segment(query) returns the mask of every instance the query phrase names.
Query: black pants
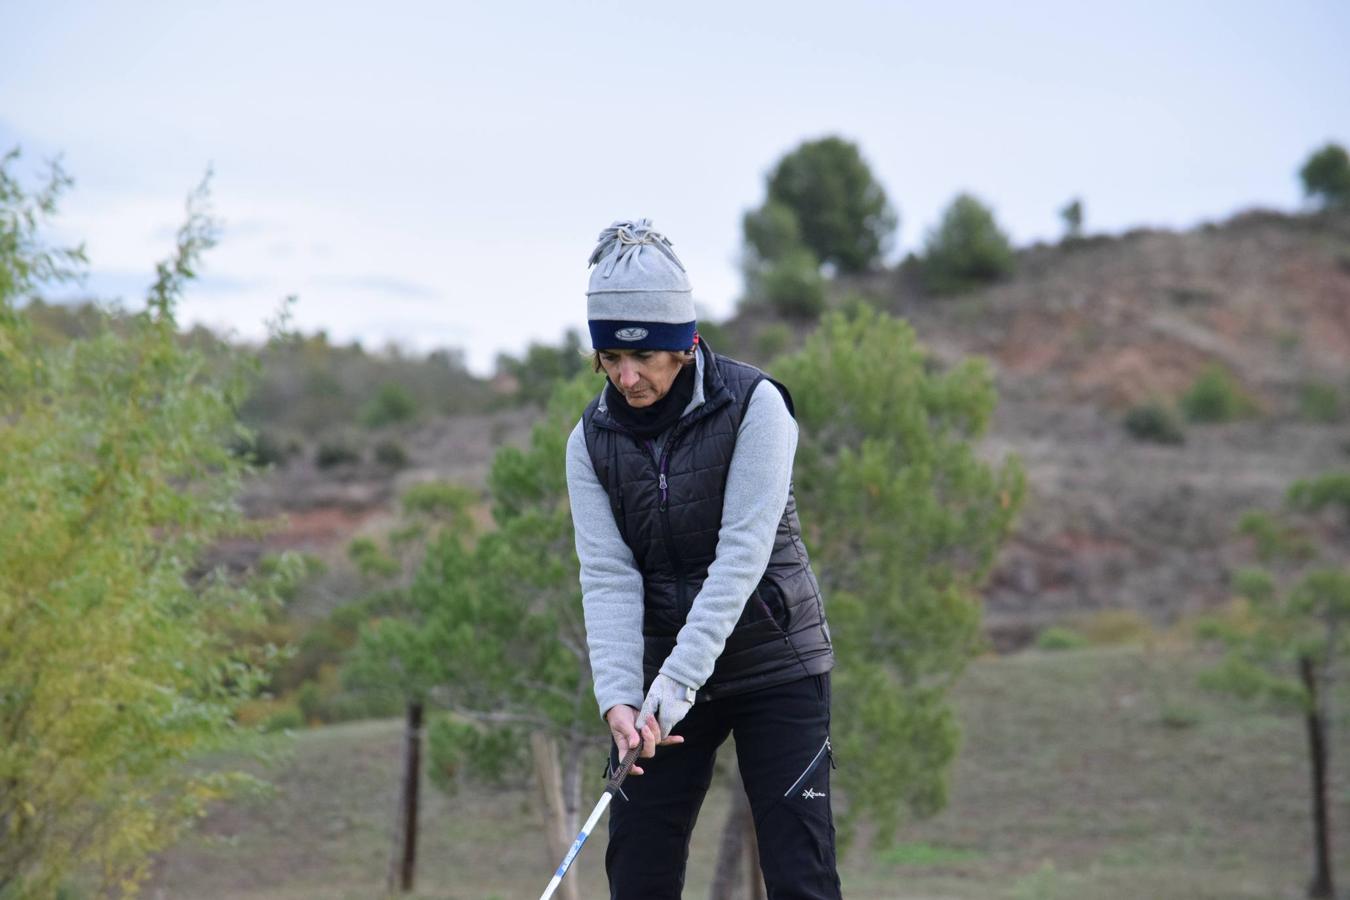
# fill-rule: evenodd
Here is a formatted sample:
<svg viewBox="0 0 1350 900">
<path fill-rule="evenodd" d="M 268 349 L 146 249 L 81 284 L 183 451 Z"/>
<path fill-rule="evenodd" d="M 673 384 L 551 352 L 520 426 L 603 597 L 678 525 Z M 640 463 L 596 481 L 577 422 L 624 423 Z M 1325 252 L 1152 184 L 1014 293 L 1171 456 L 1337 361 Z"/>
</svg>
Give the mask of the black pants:
<svg viewBox="0 0 1350 900">
<path fill-rule="evenodd" d="M 681 897 L 691 833 L 712 776 L 716 752 L 729 733 L 734 733 L 739 766 L 755 822 L 762 870 L 770 900 L 815 900 L 840 897 L 829 783 L 833 757 L 829 742 L 829 673 L 693 706 L 673 732 L 686 738 L 683 744 L 658 747 L 654 758 L 639 761 L 645 774 L 628 778 L 610 807 L 606 866 L 613 900 L 658 900 Z M 617 748 L 611 745 L 611 766 L 617 766 Z"/>
</svg>

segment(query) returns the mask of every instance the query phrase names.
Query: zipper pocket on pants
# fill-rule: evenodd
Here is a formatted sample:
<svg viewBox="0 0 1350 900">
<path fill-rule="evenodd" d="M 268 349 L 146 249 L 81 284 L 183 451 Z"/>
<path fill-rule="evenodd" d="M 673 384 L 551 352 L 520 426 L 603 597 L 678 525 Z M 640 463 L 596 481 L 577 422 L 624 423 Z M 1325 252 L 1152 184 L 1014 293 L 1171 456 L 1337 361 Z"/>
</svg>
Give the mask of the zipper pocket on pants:
<svg viewBox="0 0 1350 900">
<path fill-rule="evenodd" d="M 792 795 L 809 776 L 814 771 L 820 760 L 828 754 L 832 764 L 833 762 L 831 751 L 830 739 L 827 737 L 822 745 L 805 769 L 783 795 L 786 798 Z"/>
</svg>

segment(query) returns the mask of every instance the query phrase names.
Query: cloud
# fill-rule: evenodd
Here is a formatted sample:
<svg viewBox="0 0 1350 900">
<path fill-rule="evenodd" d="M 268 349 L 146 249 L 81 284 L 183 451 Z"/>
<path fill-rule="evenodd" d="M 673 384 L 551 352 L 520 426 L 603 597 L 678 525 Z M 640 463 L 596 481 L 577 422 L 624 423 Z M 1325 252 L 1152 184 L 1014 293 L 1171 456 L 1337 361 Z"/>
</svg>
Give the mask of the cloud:
<svg viewBox="0 0 1350 900">
<path fill-rule="evenodd" d="M 153 271 L 140 271 L 102 269 L 90 271 L 81 282 L 50 286 L 45 293 L 53 302 L 68 302 L 88 299 L 120 300 L 139 308 L 155 278 Z M 189 282 L 185 288 L 184 295 L 210 295 L 218 297 L 256 291 L 267 286 L 263 282 L 220 275 L 204 275 Z"/>
<path fill-rule="evenodd" d="M 443 295 L 442 291 L 428 285 L 390 276 L 371 274 L 369 275 L 337 276 L 321 276 L 314 279 L 314 283 L 327 287 L 342 288 L 414 299 L 441 299 Z"/>
</svg>

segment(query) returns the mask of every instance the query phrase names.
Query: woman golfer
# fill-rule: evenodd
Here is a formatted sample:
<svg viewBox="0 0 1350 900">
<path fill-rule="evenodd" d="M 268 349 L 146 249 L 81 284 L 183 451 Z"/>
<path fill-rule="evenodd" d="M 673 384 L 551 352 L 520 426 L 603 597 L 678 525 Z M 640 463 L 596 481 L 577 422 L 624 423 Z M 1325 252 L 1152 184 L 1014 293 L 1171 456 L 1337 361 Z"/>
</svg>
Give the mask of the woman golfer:
<svg viewBox="0 0 1350 900">
<path fill-rule="evenodd" d="M 829 780 L 831 766 L 829 674 L 833 653 L 819 588 L 802 541 L 790 480 L 798 433 L 788 389 L 750 365 L 717 355 L 697 334 L 690 282 L 670 243 L 645 220 L 616 222 L 603 231 L 589 262 L 588 320 L 596 367 L 609 377 L 569 437 L 567 471 L 595 696 L 613 737 L 611 764 L 640 741 L 645 768 L 636 766 L 611 808 L 606 866 L 612 899 L 656 900 L 681 896 L 691 831 L 711 779 L 716 750 L 731 733 L 753 815 L 769 898 L 839 898 Z"/>
</svg>

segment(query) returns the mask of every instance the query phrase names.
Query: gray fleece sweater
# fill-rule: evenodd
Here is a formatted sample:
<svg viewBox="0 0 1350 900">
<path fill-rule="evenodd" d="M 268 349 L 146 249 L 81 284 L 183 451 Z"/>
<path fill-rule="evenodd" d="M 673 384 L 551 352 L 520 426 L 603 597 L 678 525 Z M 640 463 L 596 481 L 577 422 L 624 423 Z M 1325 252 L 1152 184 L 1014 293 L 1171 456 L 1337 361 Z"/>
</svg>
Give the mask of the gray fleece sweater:
<svg viewBox="0 0 1350 900">
<path fill-rule="evenodd" d="M 755 389 L 740 425 L 727 479 L 716 554 L 672 651 L 660 668 L 660 672 L 697 690 L 705 683 L 748 599 L 765 571 L 788 493 L 798 434 L 797 426 L 775 385 L 763 380 Z M 643 701 L 643 580 L 631 551 L 621 537 L 606 492 L 595 475 L 580 421 L 568 439 L 566 471 L 583 595 L 584 616 L 596 699 L 602 715 L 618 703 L 640 708 Z M 694 394 L 684 414 L 703 404 L 703 354 L 698 354 Z M 669 432 L 659 436 L 657 450 L 668 436 Z"/>
</svg>

